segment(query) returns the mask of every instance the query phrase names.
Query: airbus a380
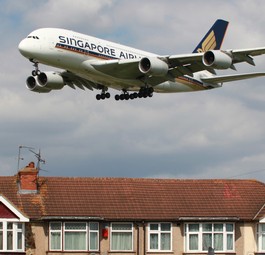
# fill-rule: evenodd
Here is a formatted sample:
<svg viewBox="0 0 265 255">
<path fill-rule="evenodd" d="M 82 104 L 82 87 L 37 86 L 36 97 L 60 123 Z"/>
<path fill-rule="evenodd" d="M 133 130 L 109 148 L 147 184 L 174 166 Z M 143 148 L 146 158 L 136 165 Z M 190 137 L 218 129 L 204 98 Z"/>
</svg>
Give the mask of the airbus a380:
<svg viewBox="0 0 265 255">
<path fill-rule="evenodd" d="M 216 70 L 232 69 L 236 70 L 235 64 L 242 62 L 254 65 L 253 57 L 265 53 L 265 47 L 257 48 L 229 50 L 221 50 L 221 45 L 228 25 L 227 21 L 219 19 L 212 26 L 192 53 L 176 55 L 158 55 L 79 33 L 68 30 L 55 28 L 44 28 L 33 31 L 24 39 L 20 43 L 18 47 L 21 54 L 33 63 L 34 69 L 26 81 L 27 88 L 31 91 L 43 93 L 62 89 L 66 84 L 75 90 L 76 86 L 81 89 L 101 90 L 96 96 L 97 100 L 110 98 L 109 87 L 120 91 L 115 96 L 115 100 L 126 100 L 130 99 L 152 97 L 154 92 L 168 93 L 179 92 L 198 91 L 221 87 L 223 83 L 233 81 L 257 77 L 265 75 L 263 72 L 226 75 L 217 75 Z M 40 72 L 39 63 L 62 69 L 64 71 L 54 71 Z"/>
</svg>

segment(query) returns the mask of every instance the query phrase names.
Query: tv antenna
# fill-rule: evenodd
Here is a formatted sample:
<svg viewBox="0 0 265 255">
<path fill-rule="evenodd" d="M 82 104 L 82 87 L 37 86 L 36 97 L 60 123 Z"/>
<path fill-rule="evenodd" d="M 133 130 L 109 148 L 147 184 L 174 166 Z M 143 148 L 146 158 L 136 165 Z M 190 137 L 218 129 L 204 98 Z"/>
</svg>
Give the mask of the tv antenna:
<svg viewBox="0 0 265 255">
<path fill-rule="evenodd" d="M 45 164 L 45 160 L 41 158 L 41 153 L 40 148 L 38 153 L 34 151 L 35 149 L 35 148 L 27 146 L 21 145 L 19 146 L 18 159 L 18 163 L 17 168 L 19 172 L 20 168 L 20 160 L 24 160 L 23 156 L 22 158 L 21 155 L 21 150 L 24 149 L 28 149 L 28 151 L 29 151 L 35 155 L 37 159 L 37 170 L 38 170 L 42 169 L 40 167 L 41 162 L 43 164 Z"/>
</svg>

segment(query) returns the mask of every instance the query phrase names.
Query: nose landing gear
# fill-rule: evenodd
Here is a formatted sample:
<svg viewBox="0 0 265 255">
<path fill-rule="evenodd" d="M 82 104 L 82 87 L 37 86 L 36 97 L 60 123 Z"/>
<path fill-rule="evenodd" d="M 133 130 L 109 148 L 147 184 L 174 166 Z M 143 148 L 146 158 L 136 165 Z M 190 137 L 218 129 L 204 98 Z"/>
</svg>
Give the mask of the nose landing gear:
<svg viewBox="0 0 265 255">
<path fill-rule="evenodd" d="M 35 69 L 32 71 L 32 76 L 38 76 L 41 72 L 39 69 L 39 65 L 38 67 L 39 63 L 39 62 L 32 60 L 30 61 L 33 62 L 33 65 Z"/>
</svg>

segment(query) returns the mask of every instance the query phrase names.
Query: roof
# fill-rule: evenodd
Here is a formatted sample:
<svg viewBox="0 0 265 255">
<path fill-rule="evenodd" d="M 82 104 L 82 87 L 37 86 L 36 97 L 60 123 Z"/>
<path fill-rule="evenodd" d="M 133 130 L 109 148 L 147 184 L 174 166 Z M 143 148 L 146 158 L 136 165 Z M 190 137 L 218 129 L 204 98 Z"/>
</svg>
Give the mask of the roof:
<svg viewBox="0 0 265 255">
<path fill-rule="evenodd" d="M 18 192 L 17 177 L 13 176 L 8 177 L 0 176 L 0 193 L 10 200 L 16 207 L 27 215 L 30 219 L 37 219 L 53 217 L 81 217 L 99 217 L 109 220 L 177 220 L 181 218 L 191 218 L 196 217 L 207 218 L 230 218 L 235 217 L 241 220 L 251 220 L 263 211 L 265 200 L 265 187 L 264 183 L 254 180 L 191 180 L 169 179 L 112 178 L 43 177 L 39 178 L 39 192 L 36 194 L 22 194 Z"/>
</svg>

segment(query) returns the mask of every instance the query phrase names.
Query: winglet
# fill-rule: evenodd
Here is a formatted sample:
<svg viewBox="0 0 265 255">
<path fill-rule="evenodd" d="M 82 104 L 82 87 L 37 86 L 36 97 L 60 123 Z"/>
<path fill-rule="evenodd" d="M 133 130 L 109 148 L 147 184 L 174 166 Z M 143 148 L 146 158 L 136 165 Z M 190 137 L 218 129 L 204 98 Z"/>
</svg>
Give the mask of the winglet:
<svg viewBox="0 0 265 255">
<path fill-rule="evenodd" d="M 220 49 L 226 32 L 229 22 L 228 22 L 224 20 L 218 19 L 213 25 L 207 33 L 194 50 L 193 53 L 204 52 L 210 50 L 218 50 Z"/>
</svg>

